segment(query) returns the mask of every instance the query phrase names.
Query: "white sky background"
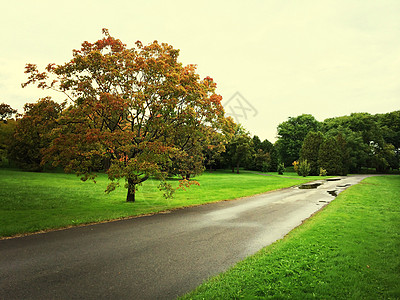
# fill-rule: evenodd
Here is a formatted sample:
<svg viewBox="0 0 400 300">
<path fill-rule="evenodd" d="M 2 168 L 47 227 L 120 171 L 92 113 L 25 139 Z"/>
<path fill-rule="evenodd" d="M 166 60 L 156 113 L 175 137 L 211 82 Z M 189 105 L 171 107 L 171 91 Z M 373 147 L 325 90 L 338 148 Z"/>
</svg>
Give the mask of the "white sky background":
<svg viewBox="0 0 400 300">
<path fill-rule="evenodd" d="M 180 50 L 180 61 L 184 64 L 197 64 L 200 77 L 213 77 L 218 86 L 217 92 L 223 96 L 226 110 L 229 115 L 239 102 L 248 110 L 247 115 L 237 118 L 247 130 L 263 139 L 275 140 L 277 125 L 291 117 L 310 112 L 319 121 L 329 117 L 347 115 L 354 112 L 384 113 L 400 109 L 400 0 L 317 0 L 287 1 L 281 0 L 247 1 L 111 1 L 99 0 L 95 1 L 1 0 L 0 35 L 0 102 L 5 102 L 22 112 L 23 105 L 50 94 L 33 86 L 22 89 L 20 84 L 25 81 L 24 67 L 26 63 L 36 63 L 42 69 L 50 62 L 61 64 L 72 58 L 72 49 L 78 49 L 84 40 L 94 42 L 102 37 L 101 28 L 108 28 L 112 36 L 120 39 L 131 48 L 138 39 L 147 44 L 155 40 L 170 44 Z M 226 103 L 238 91 L 246 100 L 237 97 Z M 59 94 L 52 98 L 62 101 L 65 97 Z M 242 113 L 236 109 L 236 114 Z"/>
</svg>

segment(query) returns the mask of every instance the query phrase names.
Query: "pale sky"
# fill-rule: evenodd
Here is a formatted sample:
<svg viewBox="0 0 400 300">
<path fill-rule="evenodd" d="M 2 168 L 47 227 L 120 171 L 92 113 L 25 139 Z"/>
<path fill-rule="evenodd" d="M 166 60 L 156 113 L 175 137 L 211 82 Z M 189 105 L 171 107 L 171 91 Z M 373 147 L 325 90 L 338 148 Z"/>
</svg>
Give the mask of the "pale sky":
<svg viewBox="0 0 400 300">
<path fill-rule="evenodd" d="M 124 1 L 118 0 L 70 1 L 27 0 L 9 1 L 1 0 L 0 37 L 0 103 L 5 102 L 22 112 L 23 103 L 34 101 L 49 94 L 32 86 L 22 89 L 20 84 L 25 81 L 24 67 L 26 63 L 36 63 L 42 69 L 50 62 L 61 64 L 72 58 L 72 50 L 80 48 L 81 43 L 86 40 L 92 42 L 102 38 L 101 28 L 108 28 L 111 35 L 120 39 L 131 48 L 138 39 L 146 44 L 156 40 L 170 44 L 180 50 L 180 61 L 184 64 L 197 64 L 200 77 L 213 77 L 218 87 L 216 92 L 222 95 L 226 113 L 234 116 L 252 134 L 275 141 L 277 124 L 304 113 L 312 114 L 319 122 L 326 118 L 345 115 L 355 112 L 384 113 L 400 109 L 400 0 L 328 0 L 200 1 Z M 61 94 L 52 95 L 54 100 L 65 100 Z"/>
</svg>

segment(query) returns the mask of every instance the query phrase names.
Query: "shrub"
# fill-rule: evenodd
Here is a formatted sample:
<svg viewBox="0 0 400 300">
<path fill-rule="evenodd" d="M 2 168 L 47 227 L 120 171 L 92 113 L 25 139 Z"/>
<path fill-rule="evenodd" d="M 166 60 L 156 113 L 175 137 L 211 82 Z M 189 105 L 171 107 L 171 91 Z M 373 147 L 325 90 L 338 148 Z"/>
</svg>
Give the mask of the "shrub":
<svg viewBox="0 0 400 300">
<path fill-rule="evenodd" d="M 318 175 L 322 176 L 326 176 L 327 174 L 327 170 L 326 170 L 322 168 L 320 168 L 320 174 Z"/>
<path fill-rule="evenodd" d="M 301 176 L 305 177 L 309 175 L 311 170 L 311 166 L 309 162 L 306 160 L 301 160 L 298 166 L 298 171 L 297 173 Z"/>
<path fill-rule="evenodd" d="M 279 175 L 283 175 L 283 174 L 285 171 L 284 163 L 279 163 L 278 166 L 278 173 Z"/>
<path fill-rule="evenodd" d="M 294 161 L 292 164 L 295 172 L 298 173 L 299 162 L 298 161 Z"/>
</svg>

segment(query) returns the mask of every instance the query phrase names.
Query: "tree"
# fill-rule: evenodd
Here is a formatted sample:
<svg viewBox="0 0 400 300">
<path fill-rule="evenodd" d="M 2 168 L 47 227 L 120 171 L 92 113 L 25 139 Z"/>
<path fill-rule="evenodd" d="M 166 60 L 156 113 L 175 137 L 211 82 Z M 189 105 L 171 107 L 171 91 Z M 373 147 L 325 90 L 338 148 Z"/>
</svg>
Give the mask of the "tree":
<svg viewBox="0 0 400 300">
<path fill-rule="evenodd" d="M 10 105 L 3 103 L 1 103 L 0 106 L 0 122 L 6 123 L 7 121 L 7 119 L 11 118 L 13 114 L 17 113 L 17 110 L 13 109 Z"/>
<path fill-rule="evenodd" d="M 118 39 L 111 36 L 106 29 L 103 29 L 104 38 L 93 43 L 84 42 L 80 50 L 73 50 L 73 59 L 62 65 L 49 64 L 44 72 L 40 72 L 35 64 L 27 64 L 28 81 L 22 85 L 37 84 L 39 88 L 60 90 L 68 97 L 70 106 L 66 109 L 59 121 L 59 127 L 54 131 L 52 146 L 46 151 L 45 160 L 53 160 L 55 165 L 62 165 L 65 169 L 82 175 L 83 180 L 94 178 L 93 163 L 100 158 L 109 160 L 108 176 L 111 181 L 106 191 L 110 192 L 118 186 L 121 179 L 125 179 L 128 202 L 135 202 L 135 192 L 140 184 L 152 176 L 160 180 L 160 188 L 166 191 L 165 197 L 171 195 L 173 189 L 165 180 L 168 174 L 168 168 L 174 161 L 181 160 L 187 161 L 193 155 L 186 145 L 190 144 L 195 151 L 202 135 L 207 135 L 210 131 L 219 132 L 224 118 L 224 111 L 221 102 L 222 97 L 215 93 L 216 85 L 210 76 L 200 80 L 194 65 L 184 66 L 178 62 L 179 51 L 167 44 L 155 41 L 145 47 L 139 40 L 134 48 L 129 48 Z"/>
<path fill-rule="evenodd" d="M 341 155 L 341 163 L 342 169 L 341 167 L 340 175 L 346 176 L 348 173 L 350 165 L 350 154 L 349 149 L 347 146 L 347 142 L 344 136 L 340 131 L 335 137 L 337 142 L 338 147 Z"/>
<path fill-rule="evenodd" d="M 392 164 L 394 169 L 398 169 L 400 165 L 400 110 L 395 111 L 381 115 L 376 115 L 377 121 L 381 129 L 384 141 L 388 144 L 392 144 L 394 146 L 395 156 L 394 160 Z"/>
<path fill-rule="evenodd" d="M 10 162 L 8 158 L 9 156 L 9 147 L 13 140 L 13 138 L 16 126 L 16 120 L 12 119 L 7 119 L 6 122 L 0 122 L 0 166 L 9 166 Z"/>
<path fill-rule="evenodd" d="M 237 125 L 235 133 L 229 142 L 227 146 L 227 150 L 225 156 L 233 172 L 236 167 L 236 173 L 239 174 L 239 170 L 240 166 L 244 164 L 251 156 L 253 148 L 252 141 L 251 137 L 250 137 L 248 132 L 240 125 Z"/>
<path fill-rule="evenodd" d="M 249 159 L 248 163 L 247 168 L 251 170 L 261 171 L 265 172 L 270 171 L 276 171 L 277 165 L 277 157 L 276 152 L 272 143 L 270 143 L 267 139 L 261 142 L 260 138 L 256 135 L 252 137 L 253 152 L 253 156 Z"/>
<path fill-rule="evenodd" d="M 38 100 L 36 103 L 27 103 L 24 107 L 24 114 L 22 118 L 18 120 L 16 126 L 13 138 L 8 148 L 9 157 L 16 162 L 19 167 L 29 171 L 42 171 L 43 167 L 42 160 L 43 156 L 42 151 L 49 146 L 51 141 L 49 137 L 50 132 L 57 126 L 56 121 L 63 109 L 64 105 L 54 102 L 49 96 Z"/>
<path fill-rule="evenodd" d="M 275 146 L 267 139 L 265 139 L 261 144 L 261 149 L 262 147 L 263 151 L 269 154 L 269 160 L 270 158 L 269 164 L 268 171 L 273 172 L 273 171 L 277 171 L 278 165 L 278 154 Z"/>
<path fill-rule="evenodd" d="M 262 149 L 258 149 L 253 155 L 254 170 L 265 172 L 269 171 L 270 167 L 270 164 L 271 160 L 270 155 L 268 152 L 264 152 Z"/>
<path fill-rule="evenodd" d="M 11 118 L 13 114 L 17 113 L 17 110 L 14 109 L 9 105 L 1 102 L 0 107 L 0 166 L 4 166 L 9 164 L 8 156 L 8 150 L 9 146 L 12 142 L 16 124 L 15 120 Z"/>
<path fill-rule="evenodd" d="M 377 161 L 383 161 L 375 157 L 381 151 L 374 151 L 377 149 L 384 149 L 387 142 L 386 138 L 390 139 L 390 137 L 396 136 L 390 129 L 392 125 L 388 125 L 393 121 L 396 125 L 396 117 L 392 118 L 392 115 L 388 118 L 384 115 L 371 115 L 367 113 L 354 113 L 349 116 L 344 116 L 335 118 L 327 119 L 323 122 L 321 127 L 327 136 L 338 137 L 340 134 L 342 138 L 342 144 L 345 144 L 342 158 L 344 165 L 343 173 L 360 171 L 362 167 L 377 167 Z M 396 166 L 395 160 L 389 159 Z"/>
<path fill-rule="evenodd" d="M 225 117 L 222 127 L 222 131 L 217 133 L 213 135 L 209 141 L 207 146 L 203 148 L 203 154 L 205 158 L 205 164 L 209 169 L 211 171 L 213 167 L 215 168 L 223 163 L 223 154 L 226 150 L 226 146 L 233 136 L 234 135 L 237 124 L 233 121 L 232 117 Z"/>
<path fill-rule="evenodd" d="M 309 173 L 312 175 L 318 175 L 319 173 L 318 156 L 320 147 L 324 140 L 324 137 L 322 133 L 318 131 L 319 132 L 310 131 L 307 135 L 303 143 L 300 153 L 300 161 L 307 161 L 310 167 L 310 169 Z"/>
<path fill-rule="evenodd" d="M 328 175 L 340 175 L 342 171 L 343 166 L 342 165 L 342 159 L 339 146 L 337 140 L 333 137 L 329 137 L 322 143 L 319 150 L 318 161 L 318 165 L 322 168 L 326 170 Z"/>
<path fill-rule="evenodd" d="M 285 165 L 291 165 L 295 160 L 299 158 L 301 148 L 304 140 L 309 131 L 317 131 L 319 127 L 319 122 L 311 115 L 307 114 L 303 114 L 296 117 L 291 117 L 286 121 L 278 125 L 278 139 L 276 143 L 277 150 L 282 161 Z"/>
<path fill-rule="evenodd" d="M 377 172 L 382 173 L 388 172 L 390 168 L 395 169 L 397 166 L 395 147 L 391 144 L 386 143 L 382 146 L 376 143 L 372 143 L 370 144 L 371 154 L 371 162 L 373 167 L 375 168 Z"/>
</svg>

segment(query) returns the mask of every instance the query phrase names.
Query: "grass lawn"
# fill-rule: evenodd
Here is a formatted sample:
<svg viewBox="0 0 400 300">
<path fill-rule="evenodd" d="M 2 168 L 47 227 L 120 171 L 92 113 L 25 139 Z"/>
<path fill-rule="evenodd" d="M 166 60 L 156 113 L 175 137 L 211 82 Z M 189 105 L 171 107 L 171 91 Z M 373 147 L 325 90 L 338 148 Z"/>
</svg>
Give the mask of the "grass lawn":
<svg viewBox="0 0 400 300">
<path fill-rule="evenodd" d="M 284 177 L 270 173 L 274 176 L 262 176 L 246 172 L 239 174 L 233 174 L 229 171 L 207 172 L 196 178 L 200 185 L 191 187 L 185 191 L 178 190 L 173 199 L 164 199 L 157 187 L 158 183 L 153 180 L 148 180 L 139 189 L 135 203 L 125 203 L 126 189 L 120 188 L 109 194 L 104 193 L 108 180 L 106 174 L 99 174 L 96 184 L 92 182 L 82 182 L 74 174 L 52 173 L 34 173 L 10 170 L 0 168 L 0 237 L 12 236 L 17 234 L 33 232 L 55 228 L 61 228 L 81 224 L 97 222 L 158 212 L 181 207 L 237 198 L 252 195 L 300 184 L 320 177 L 312 177 L 302 178 L 293 173 L 285 173 Z M 177 180 L 171 182 L 177 185 Z"/>
<path fill-rule="evenodd" d="M 269 246 L 238 264 L 230 270 L 207 281 L 192 293 L 186 295 L 183 299 L 357 299 L 400 299 L 400 176 L 382 176 L 368 178 L 358 185 L 351 187 L 342 193 L 330 204 L 283 239 Z"/>
</svg>

